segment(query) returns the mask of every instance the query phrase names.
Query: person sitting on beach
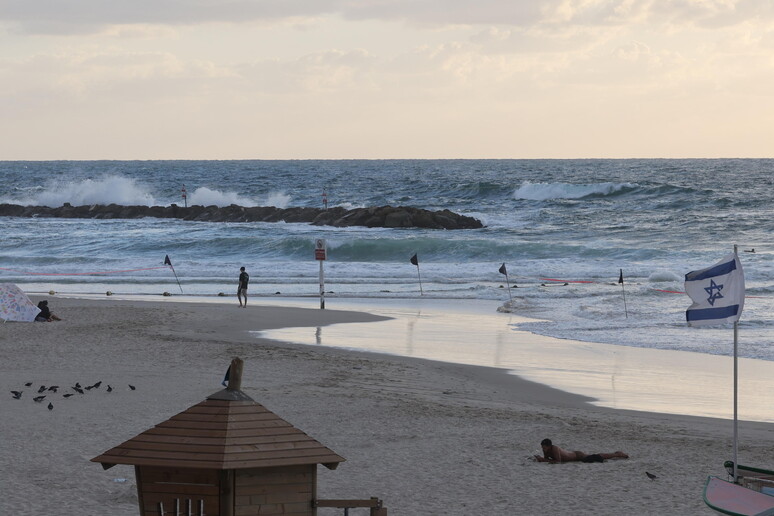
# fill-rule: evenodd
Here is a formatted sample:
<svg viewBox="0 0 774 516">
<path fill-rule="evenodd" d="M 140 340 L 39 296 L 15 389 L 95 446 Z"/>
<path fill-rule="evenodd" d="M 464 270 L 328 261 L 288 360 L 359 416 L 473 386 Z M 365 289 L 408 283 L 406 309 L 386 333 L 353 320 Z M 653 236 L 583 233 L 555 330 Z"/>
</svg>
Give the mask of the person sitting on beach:
<svg viewBox="0 0 774 516">
<path fill-rule="evenodd" d="M 62 319 L 56 315 L 51 312 L 48 306 L 48 300 L 43 300 L 38 303 L 38 308 L 40 309 L 40 313 L 36 317 L 35 321 L 42 322 L 61 321 Z"/>
<path fill-rule="evenodd" d="M 539 462 L 560 463 L 577 461 L 590 463 L 591 462 L 603 462 L 607 459 L 614 459 L 616 458 L 627 459 L 628 455 L 620 451 L 609 453 L 587 454 L 580 451 L 567 451 L 556 445 L 554 445 L 550 439 L 544 439 L 541 443 L 541 447 L 543 451 L 543 456 L 535 455 L 535 460 Z"/>
</svg>

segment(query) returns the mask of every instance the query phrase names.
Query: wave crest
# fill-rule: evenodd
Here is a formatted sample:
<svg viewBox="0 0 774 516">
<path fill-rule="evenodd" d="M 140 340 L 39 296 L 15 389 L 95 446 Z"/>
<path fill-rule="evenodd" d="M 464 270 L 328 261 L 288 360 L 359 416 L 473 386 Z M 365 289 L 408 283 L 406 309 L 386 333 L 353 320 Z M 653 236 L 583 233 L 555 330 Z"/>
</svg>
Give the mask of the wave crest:
<svg viewBox="0 0 774 516">
<path fill-rule="evenodd" d="M 179 199 L 158 200 L 147 186 L 140 184 L 134 179 L 118 175 L 107 175 L 100 178 L 73 181 L 53 180 L 42 186 L 29 187 L 24 189 L 16 188 L 15 195 L 0 198 L 0 203 L 34 206 L 60 207 L 67 203 L 76 206 L 97 204 L 101 205 L 116 204 L 126 206 L 136 205 L 141 206 L 168 205 L 173 202 L 182 204 Z M 251 199 L 232 191 L 222 191 L 206 187 L 200 187 L 188 194 L 188 205 L 215 206 L 224 207 L 233 204 L 250 207 L 258 205 Z M 273 192 L 268 195 L 268 203 L 279 208 L 286 208 L 291 200 L 290 196 L 280 192 Z"/>
<path fill-rule="evenodd" d="M 228 206 L 234 204 L 241 206 L 250 207 L 255 206 L 254 202 L 248 198 L 240 197 L 236 192 L 223 192 L 205 187 L 198 187 L 189 197 L 189 204 L 194 205 L 210 206 L 213 205 L 220 207 Z"/>
<path fill-rule="evenodd" d="M 12 203 L 35 206 L 59 207 L 66 203 L 74 205 L 109 204 L 130 205 L 144 205 L 151 206 L 155 204 L 155 198 L 146 188 L 140 185 L 133 179 L 121 176 L 110 175 L 97 179 L 87 179 L 79 181 L 67 181 L 55 180 L 48 183 L 40 189 L 22 198 L 3 201 Z"/>
<path fill-rule="evenodd" d="M 525 182 L 515 191 L 513 195 L 515 199 L 542 201 L 556 199 L 581 199 L 591 197 L 600 197 L 614 195 L 624 191 L 629 191 L 637 187 L 630 183 L 614 183 L 610 182 L 590 184 L 548 183 L 537 183 Z"/>
</svg>

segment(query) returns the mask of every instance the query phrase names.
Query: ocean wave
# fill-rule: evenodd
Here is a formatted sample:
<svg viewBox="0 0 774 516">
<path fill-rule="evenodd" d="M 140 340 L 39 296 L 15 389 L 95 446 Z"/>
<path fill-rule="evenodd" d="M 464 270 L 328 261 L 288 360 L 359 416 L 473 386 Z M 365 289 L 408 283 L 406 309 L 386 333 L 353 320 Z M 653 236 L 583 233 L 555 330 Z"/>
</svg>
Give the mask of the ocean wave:
<svg viewBox="0 0 774 516">
<path fill-rule="evenodd" d="M 610 182 L 590 184 L 548 183 L 533 183 L 526 181 L 512 194 L 515 199 L 538 201 L 542 201 L 560 199 L 579 199 L 609 196 L 632 191 L 637 188 L 637 185 L 630 183 L 614 183 Z"/>
<path fill-rule="evenodd" d="M 664 282 L 678 282 L 683 281 L 683 277 L 682 277 L 672 271 L 660 270 L 658 271 L 652 272 L 648 278 L 648 281 L 657 283 Z"/>
<path fill-rule="evenodd" d="M 233 204 L 249 207 L 256 206 L 255 202 L 248 198 L 241 196 L 234 192 L 223 192 L 205 187 L 200 187 L 193 191 L 189 196 L 189 205 L 196 205 L 209 206 L 213 205 L 221 207 Z"/>
<path fill-rule="evenodd" d="M 157 197 L 150 186 L 141 183 L 136 179 L 120 175 L 105 175 L 101 177 L 67 181 L 63 180 L 53 180 L 41 185 L 22 188 L 16 187 L 11 195 L 0 199 L 0 203 L 34 206 L 60 207 L 67 203 L 76 206 L 97 204 L 102 205 L 115 204 L 128 206 L 135 205 L 141 206 L 168 205 L 172 203 L 182 204 L 178 198 L 162 200 Z M 250 207 L 259 205 L 249 197 L 230 191 L 224 191 L 202 186 L 188 194 L 188 205 L 215 206 L 224 207 L 233 204 Z M 289 205 L 292 197 L 281 191 L 274 191 L 267 194 L 264 205 L 285 208 Z"/>
<path fill-rule="evenodd" d="M 113 203 L 124 205 L 153 205 L 157 202 L 154 197 L 146 187 L 138 184 L 136 180 L 121 176 L 110 175 L 97 179 L 87 179 L 76 181 L 52 180 L 40 189 L 30 189 L 17 197 L 0 199 L 3 203 L 39 206 L 59 207 L 66 203 L 74 205 L 109 204 Z"/>
</svg>

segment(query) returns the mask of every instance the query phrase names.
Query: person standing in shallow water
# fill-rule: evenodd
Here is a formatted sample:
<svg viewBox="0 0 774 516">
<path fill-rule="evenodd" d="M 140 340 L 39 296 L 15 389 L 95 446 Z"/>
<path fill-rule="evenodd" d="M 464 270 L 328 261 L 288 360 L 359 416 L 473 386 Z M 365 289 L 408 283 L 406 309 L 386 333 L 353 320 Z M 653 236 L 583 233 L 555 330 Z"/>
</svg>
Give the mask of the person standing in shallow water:
<svg viewBox="0 0 774 516">
<path fill-rule="evenodd" d="M 237 293 L 238 298 L 240 307 L 247 307 L 247 292 L 249 280 L 249 276 L 245 269 L 245 267 L 241 267 L 240 270 L 239 281 Z M 242 296 L 244 296 L 244 305 L 242 300 Z"/>
</svg>

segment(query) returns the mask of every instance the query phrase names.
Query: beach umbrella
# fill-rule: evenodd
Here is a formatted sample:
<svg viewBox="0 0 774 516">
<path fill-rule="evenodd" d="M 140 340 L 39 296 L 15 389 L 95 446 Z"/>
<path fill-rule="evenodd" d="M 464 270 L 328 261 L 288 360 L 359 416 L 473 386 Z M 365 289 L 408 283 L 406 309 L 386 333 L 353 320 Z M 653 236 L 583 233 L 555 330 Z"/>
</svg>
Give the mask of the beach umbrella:
<svg viewBox="0 0 774 516">
<path fill-rule="evenodd" d="M 6 321 L 33 322 L 40 311 L 40 310 L 17 285 L 10 283 L 0 283 L 0 319 Z"/>
</svg>

